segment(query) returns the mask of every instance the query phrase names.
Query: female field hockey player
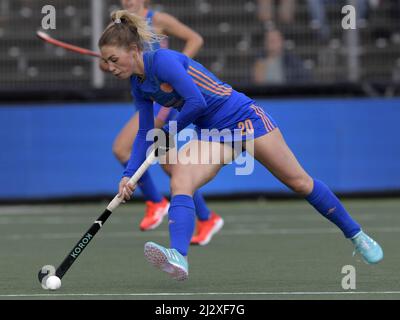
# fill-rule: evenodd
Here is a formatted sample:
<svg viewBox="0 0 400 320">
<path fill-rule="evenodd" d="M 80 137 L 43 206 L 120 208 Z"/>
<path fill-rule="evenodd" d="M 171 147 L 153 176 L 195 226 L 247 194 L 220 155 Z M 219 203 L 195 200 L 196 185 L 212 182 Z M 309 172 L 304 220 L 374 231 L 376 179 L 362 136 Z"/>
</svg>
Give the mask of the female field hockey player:
<svg viewBox="0 0 400 320">
<path fill-rule="evenodd" d="M 194 57 L 203 45 L 203 39 L 199 34 L 182 23 L 174 17 L 168 14 L 151 10 L 147 6 L 149 1 L 141 0 L 121 0 L 121 4 L 123 8 L 131 13 L 136 14 L 144 18 L 155 33 L 169 36 L 173 36 L 184 41 L 185 45 L 182 52 L 189 57 Z M 140 224 L 140 229 L 145 231 L 154 229 L 161 224 L 163 217 L 167 214 L 170 203 L 162 196 L 148 172 L 143 175 L 138 184 L 146 201 L 146 213 Z M 194 199 L 196 208 L 197 224 L 196 232 L 191 241 L 192 244 L 206 245 L 211 239 L 214 233 L 218 232 L 223 225 L 223 219 L 213 211 L 209 210 L 200 192 L 195 192 Z M 139 121 L 138 111 L 132 118 L 128 121 L 115 140 L 113 146 L 113 152 L 122 165 L 126 166 L 131 154 L 132 145 L 138 131 Z M 167 122 L 174 119 L 178 115 L 175 109 L 167 108 L 155 103 L 154 107 L 155 127 L 160 128 Z M 151 48 L 144 49 L 154 50 L 167 47 L 167 42 L 165 37 L 160 41 L 151 43 Z M 110 71 L 107 64 L 102 60 L 100 60 L 100 66 L 103 71 Z"/>
<path fill-rule="evenodd" d="M 124 11 L 118 11 L 112 14 L 113 23 L 106 28 L 99 41 L 102 58 L 107 62 L 112 73 L 119 79 L 130 79 L 134 96 L 139 110 L 139 130 L 133 146 L 133 152 L 119 185 L 119 196 L 129 200 L 135 187 L 127 183 L 129 179 L 145 159 L 146 152 L 153 143 L 146 140 L 146 133 L 154 127 L 153 100 L 162 105 L 180 110 L 176 119 L 177 133 L 191 123 L 196 125 L 196 133 L 202 129 L 235 130 L 244 128 L 242 123 L 247 123 L 246 130 L 253 132 L 251 141 L 245 135 L 238 137 L 245 140 L 244 148 L 281 181 L 295 192 L 303 197 L 319 212 L 338 227 L 351 242 L 367 263 L 378 263 L 383 257 L 383 252 L 380 246 L 362 230 L 360 225 L 351 217 L 339 200 L 324 183 L 309 176 L 298 162 L 286 143 L 275 121 L 245 95 L 236 91 L 229 85 L 221 81 L 201 65 L 183 54 L 167 49 L 143 52 L 144 42 L 150 42 L 157 37 L 148 27 L 144 19 Z M 169 215 L 170 249 L 151 242 L 145 244 L 144 252 L 148 261 L 177 280 L 185 280 L 188 276 L 188 264 L 187 257 L 189 245 L 194 227 L 195 211 L 193 195 L 196 190 L 214 178 L 220 169 L 234 158 L 236 153 L 232 149 L 232 145 L 213 140 L 208 136 L 190 140 L 179 152 L 179 156 L 196 149 L 210 151 L 209 155 L 220 154 L 220 163 L 208 162 L 212 164 L 181 163 L 178 156 L 178 163 L 170 165 L 171 175 L 171 201 Z M 159 151 L 165 153 L 170 147 L 160 139 L 155 145 Z M 168 123 L 162 129 L 168 136 L 172 123 Z M 167 156 L 174 150 L 172 146 Z"/>
</svg>

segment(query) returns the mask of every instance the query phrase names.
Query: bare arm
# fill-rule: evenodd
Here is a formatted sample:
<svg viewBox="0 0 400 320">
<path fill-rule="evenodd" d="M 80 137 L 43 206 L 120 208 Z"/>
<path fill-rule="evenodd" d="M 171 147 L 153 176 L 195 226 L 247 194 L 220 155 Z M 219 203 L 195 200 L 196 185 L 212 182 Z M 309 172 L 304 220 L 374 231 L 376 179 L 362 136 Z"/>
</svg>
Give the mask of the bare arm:
<svg viewBox="0 0 400 320">
<path fill-rule="evenodd" d="M 168 14 L 159 12 L 154 15 L 154 22 L 157 27 L 161 28 L 163 33 L 167 35 L 173 36 L 186 42 L 182 53 L 192 58 L 195 56 L 203 45 L 204 41 L 201 35 L 184 24 L 174 17 Z"/>
<path fill-rule="evenodd" d="M 163 119 L 155 118 L 155 128 L 162 128 L 164 126 L 165 122 L 166 121 L 161 120 Z"/>
</svg>

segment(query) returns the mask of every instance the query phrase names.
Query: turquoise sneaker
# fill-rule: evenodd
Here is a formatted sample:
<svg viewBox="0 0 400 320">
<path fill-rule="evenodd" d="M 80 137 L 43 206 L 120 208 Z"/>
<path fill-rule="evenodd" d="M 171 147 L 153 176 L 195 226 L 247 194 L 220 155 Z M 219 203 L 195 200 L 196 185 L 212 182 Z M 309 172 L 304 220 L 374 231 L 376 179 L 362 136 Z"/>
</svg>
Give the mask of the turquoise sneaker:
<svg viewBox="0 0 400 320">
<path fill-rule="evenodd" d="M 167 273 L 174 279 L 180 281 L 186 280 L 188 277 L 188 263 L 185 257 L 180 254 L 176 249 L 168 249 L 161 246 L 153 242 L 147 242 L 144 247 L 144 252 L 145 256 L 149 263 Z"/>
<path fill-rule="evenodd" d="M 379 244 L 362 231 L 361 231 L 353 237 L 351 240 L 355 246 L 355 250 L 353 253 L 353 257 L 357 252 L 360 253 L 366 263 L 373 264 L 377 263 L 383 259 L 383 251 Z"/>
</svg>

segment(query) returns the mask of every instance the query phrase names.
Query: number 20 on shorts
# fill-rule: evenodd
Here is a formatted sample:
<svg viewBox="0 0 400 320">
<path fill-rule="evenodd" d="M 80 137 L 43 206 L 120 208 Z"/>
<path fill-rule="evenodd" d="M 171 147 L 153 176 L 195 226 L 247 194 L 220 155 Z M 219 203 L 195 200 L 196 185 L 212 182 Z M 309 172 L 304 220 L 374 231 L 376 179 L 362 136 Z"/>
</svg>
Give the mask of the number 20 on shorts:
<svg viewBox="0 0 400 320">
<path fill-rule="evenodd" d="M 254 128 L 251 120 L 250 119 L 246 119 L 244 122 L 240 122 L 238 123 L 238 127 L 241 131 L 241 135 L 252 134 L 254 133 Z"/>
</svg>

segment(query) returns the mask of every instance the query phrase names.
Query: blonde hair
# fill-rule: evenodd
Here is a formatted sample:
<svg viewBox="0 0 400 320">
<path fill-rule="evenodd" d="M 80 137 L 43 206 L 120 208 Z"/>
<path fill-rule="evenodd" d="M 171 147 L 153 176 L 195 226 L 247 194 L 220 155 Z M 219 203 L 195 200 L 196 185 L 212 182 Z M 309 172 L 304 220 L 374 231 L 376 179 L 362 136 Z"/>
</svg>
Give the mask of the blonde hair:
<svg viewBox="0 0 400 320">
<path fill-rule="evenodd" d="M 119 47 L 128 48 L 133 45 L 136 45 L 139 49 L 143 50 L 145 43 L 151 44 L 156 42 L 160 42 L 164 37 L 161 35 L 154 33 L 151 29 L 146 20 L 138 15 L 131 13 L 126 10 L 117 10 L 112 13 L 111 16 L 112 21 L 104 31 L 99 40 L 98 45 L 100 48 L 107 45 L 111 45 Z"/>
</svg>

